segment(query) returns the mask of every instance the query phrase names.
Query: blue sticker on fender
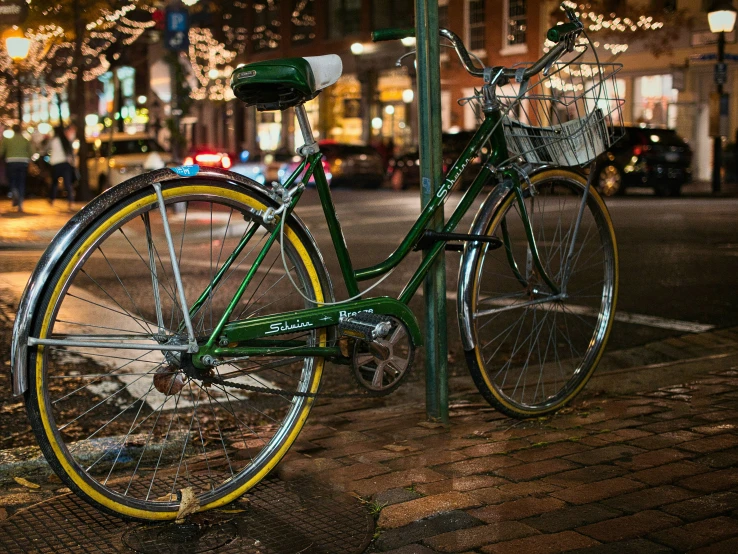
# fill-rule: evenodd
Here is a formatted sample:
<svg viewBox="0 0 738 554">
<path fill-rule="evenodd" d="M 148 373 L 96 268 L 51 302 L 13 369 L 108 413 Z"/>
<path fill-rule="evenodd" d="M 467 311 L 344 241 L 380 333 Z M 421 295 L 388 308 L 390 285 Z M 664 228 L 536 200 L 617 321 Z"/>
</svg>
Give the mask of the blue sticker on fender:
<svg viewBox="0 0 738 554">
<path fill-rule="evenodd" d="M 184 177 L 192 176 L 196 175 L 199 171 L 199 165 L 186 165 L 184 166 L 172 167 L 171 170 L 177 174 Z"/>
</svg>

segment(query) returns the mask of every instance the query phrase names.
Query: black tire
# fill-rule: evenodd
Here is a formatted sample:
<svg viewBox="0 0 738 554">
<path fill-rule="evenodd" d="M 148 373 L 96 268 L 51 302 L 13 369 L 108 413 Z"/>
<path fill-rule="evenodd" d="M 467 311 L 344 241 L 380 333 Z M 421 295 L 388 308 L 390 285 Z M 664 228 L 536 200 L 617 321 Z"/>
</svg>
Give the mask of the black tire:
<svg viewBox="0 0 738 554">
<path fill-rule="evenodd" d="M 463 261 L 464 273 L 470 281 L 464 287 L 472 293 L 461 300 L 462 328 L 472 330 L 474 348 L 465 353 L 473 380 L 484 398 L 499 411 L 516 418 L 538 417 L 560 409 L 580 391 L 592 374 L 604 350 L 612 324 L 617 294 L 618 259 L 613 226 L 603 200 L 596 191 L 590 190 L 576 243 L 572 251 L 567 240 L 571 235 L 586 184 L 583 176 L 566 169 L 551 169 L 532 176 L 531 181 L 537 192 L 525 201 L 543 266 L 558 288 L 567 293 L 547 302 L 546 297 L 555 295 L 529 261 L 528 243 L 514 192 L 509 192 L 490 219 L 486 234 L 495 235 L 503 241 L 503 246 L 497 249 L 486 247 L 470 251 L 472 257 Z M 573 253 L 569 280 L 562 279 L 569 251 Z"/>
<path fill-rule="evenodd" d="M 33 328 L 33 336 L 47 337 L 75 331 L 88 338 L 104 333 L 124 333 L 150 340 L 135 351 L 44 346 L 31 349 L 26 404 L 33 429 L 48 463 L 72 490 L 101 510 L 133 520 L 174 520 L 185 488 L 191 489 L 203 510 L 231 502 L 261 480 L 280 460 L 300 432 L 314 400 L 288 395 L 244 394 L 215 385 L 205 386 L 194 377 L 184 377 L 180 362 L 164 355 L 150 337 L 157 327 L 152 291 L 159 289 L 166 328 L 181 329 L 176 293 L 167 271 L 167 247 L 155 247 L 163 235 L 156 197 L 148 187 L 105 209 L 73 242 L 47 284 Z M 241 279 L 230 279 L 244 261 L 253 260 L 273 224 L 265 224 L 258 213 L 270 203 L 263 195 L 229 182 L 194 178 L 163 184 L 165 203 L 183 206 L 168 216 L 181 267 L 185 293 L 190 307 L 226 256 L 220 255 L 255 229 L 253 243 L 242 250 L 193 320 L 197 335 L 205 338 Z M 324 358 L 301 358 L 288 356 L 278 369 L 252 358 L 213 368 L 219 374 L 289 390 L 317 391 L 322 373 Z M 271 267 L 282 269 L 278 238 L 265 258 L 260 275 L 252 281 L 231 320 L 304 307 L 310 303 L 298 296 L 287 279 L 272 275 Z M 311 299 L 332 301 L 330 283 L 319 252 L 299 221 L 292 216 L 285 224 L 285 251 L 293 278 Z M 304 332 L 308 344 L 326 344 L 326 329 Z M 147 251 L 153 254 L 159 280 L 154 279 Z M 268 358 L 276 367 L 282 358 Z M 220 222 L 215 235 L 214 221 Z M 166 391 L 159 387 L 164 378 Z"/>
</svg>

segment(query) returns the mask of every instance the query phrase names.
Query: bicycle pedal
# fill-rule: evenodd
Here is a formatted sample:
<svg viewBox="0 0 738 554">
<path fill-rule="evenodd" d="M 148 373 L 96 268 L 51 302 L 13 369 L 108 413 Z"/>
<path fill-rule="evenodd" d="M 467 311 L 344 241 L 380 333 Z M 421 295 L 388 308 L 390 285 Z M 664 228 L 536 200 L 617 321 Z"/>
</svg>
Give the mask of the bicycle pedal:
<svg viewBox="0 0 738 554">
<path fill-rule="evenodd" d="M 340 335 L 344 335 L 363 339 L 367 341 L 372 341 L 378 338 L 382 338 L 388 334 L 391 328 L 391 323 L 386 316 L 365 311 L 363 311 L 340 317 L 338 327 Z"/>
</svg>

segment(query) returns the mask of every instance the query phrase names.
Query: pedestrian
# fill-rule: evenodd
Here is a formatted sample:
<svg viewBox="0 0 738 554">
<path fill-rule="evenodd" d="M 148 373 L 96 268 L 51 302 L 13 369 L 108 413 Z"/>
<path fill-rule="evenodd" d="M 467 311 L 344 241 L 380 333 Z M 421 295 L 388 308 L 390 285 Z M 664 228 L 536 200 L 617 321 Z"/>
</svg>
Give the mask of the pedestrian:
<svg viewBox="0 0 738 554">
<path fill-rule="evenodd" d="M 23 204 L 28 167 L 31 157 L 33 153 L 30 141 L 23 136 L 21 132 L 21 127 L 19 124 L 13 125 L 13 137 L 3 139 L 0 145 L 0 157 L 4 157 L 6 161 L 6 170 L 12 197 L 12 202 L 13 206 L 17 206 L 19 212 L 23 213 Z"/>
<path fill-rule="evenodd" d="M 52 167 L 52 181 L 50 199 L 52 206 L 56 198 L 58 185 L 58 181 L 61 177 L 68 196 L 69 206 L 71 210 L 74 199 L 73 181 L 74 179 L 74 154 L 72 146 L 61 125 L 54 128 L 54 136 L 50 142 L 50 158 L 49 162 Z"/>
</svg>

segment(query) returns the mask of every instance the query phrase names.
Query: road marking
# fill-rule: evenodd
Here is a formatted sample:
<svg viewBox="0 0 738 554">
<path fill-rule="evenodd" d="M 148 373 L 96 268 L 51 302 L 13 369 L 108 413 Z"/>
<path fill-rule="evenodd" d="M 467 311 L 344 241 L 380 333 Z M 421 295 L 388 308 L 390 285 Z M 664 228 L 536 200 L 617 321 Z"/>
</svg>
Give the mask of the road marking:
<svg viewBox="0 0 738 554">
<path fill-rule="evenodd" d="M 709 331 L 715 328 L 715 325 L 692 322 L 642 314 L 636 314 L 620 311 L 616 311 L 614 320 L 619 322 L 664 329 L 679 331 L 686 333 L 701 333 Z M 573 305 L 567 305 L 566 310 L 577 315 L 596 317 L 600 314 L 597 310 L 585 306 Z M 458 294 L 454 291 L 450 291 L 446 295 L 448 300 L 456 300 Z M 501 301 L 491 302 L 498 305 L 507 305 L 511 301 Z M 547 309 L 546 304 L 538 304 L 539 309 Z M 423 295 L 423 290 L 419 289 L 418 294 Z"/>
</svg>

